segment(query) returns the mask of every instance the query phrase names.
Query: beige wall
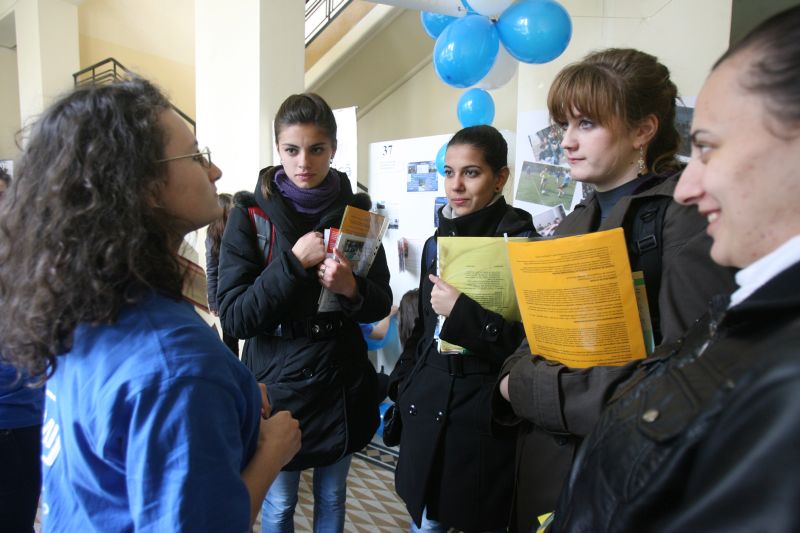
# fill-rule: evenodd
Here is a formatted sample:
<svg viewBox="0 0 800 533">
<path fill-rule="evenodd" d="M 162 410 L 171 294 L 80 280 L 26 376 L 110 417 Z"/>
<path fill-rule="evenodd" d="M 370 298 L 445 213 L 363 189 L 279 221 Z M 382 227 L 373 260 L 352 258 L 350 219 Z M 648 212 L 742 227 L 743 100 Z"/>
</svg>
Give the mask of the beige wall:
<svg viewBox="0 0 800 533">
<path fill-rule="evenodd" d="M 731 0 L 671 0 L 560 0 L 572 16 L 573 37 L 565 53 L 555 61 L 544 65 L 521 64 L 516 78 L 505 87 L 492 93 L 497 109 L 494 125 L 500 129 L 516 130 L 516 113 L 545 109 L 547 91 L 554 76 L 565 65 L 580 58 L 591 50 L 608 47 L 634 47 L 655 55 L 668 66 L 682 96 L 695 96 L 717 57 L 727 48 L 731 21 Z M 457 100 L 463 91 L 449 87 L 438 79 L 431 65 L 427 65 L 378 104 L 358 116 L 360 182 L 365 183 L 369 174 L 369 144 L 378 141 L 427 136 L 455 131 L 460 127 L 456 115 Z M 359 65 L 348 64 L 318 89 L 325 96 L 326 87 L 341 87 L 343 76 L 350 80 L 368 79 L 373 65 L 365 61 Z"/>
<path fill-rule="evenodd" d="M 80 37 L 80 61 L 81 69 L 108 58 L 112 57 L 121 63 L 127 68 L 155 82 L 167 93 L 173 103 L 192 118 L 196 117 L 195 106 L 195 71 L 194 66 L 178 62 L 161 56 L 140 51 L 107 41 L 90 37 L 82 33 Z"/>
<path fill-rule="evenodd" d="M 20 116 L 16 52 L 0 47 L 0 102 L 2 106 L 0 114 L 0 159 L 14 159 L 17 154 L 15 139 L 16 133 L 20 127 Z"/>
<path fill-rule="evenodd" d="M 731 20 L 731 0 L 674 0 L 667 2 L 660 0 L 607 0 L 603 2 L 588 2 L 584 0 L 562 0 L 573 20 L 573 37 L 564 54 L 552 62 L 542 65 L 521 65 L 518 106 L 520 112 L 545 109 L 547 92 L 551 81 L 560 69 L 591 51 L 608 47 L 629 47 L 636 48 L 657 56 L 671 71 L 671 77 L 678 87 L 680 96 L 696 96 L 714 61 L 727 49 Z"/>
<path fill-rule="evenodd" d="M 458 100 L 465 90 L 451 87 L 443 83 L 437 76 L 431 63 L 419 72 L 358 120 L 358 161 L 360 172 L 359 181 L 366 184 L 369 173 L 369 144 L 374 142 L 451 133 L 461 128 L 456 113 Z M 516 130 L 516 104 L 517 96 L 516 77 L 504 87 L 491 92 L 496 110 L 493 125 L 499 129 Z"/>
</svg>

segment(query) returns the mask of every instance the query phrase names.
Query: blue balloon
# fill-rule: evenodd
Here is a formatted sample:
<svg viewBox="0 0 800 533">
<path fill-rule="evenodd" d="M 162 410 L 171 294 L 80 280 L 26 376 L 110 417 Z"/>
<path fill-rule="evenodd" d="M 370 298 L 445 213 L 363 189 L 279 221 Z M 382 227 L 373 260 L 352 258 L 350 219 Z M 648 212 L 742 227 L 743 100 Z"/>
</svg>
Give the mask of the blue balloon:
<svg viewBox="0 0 800 533">
<path fill-rule="evenodd" d="M 421 23 L 425 31 L 431 38 L 436 39 L 449 24 L 457 19 L 457 17 L 449 16 L 447 15 L 422 11 L 420 14 Z"/>
<path fill-rule="evenodd" d="M 457 115 L 460 122 L 463 127 L 468 127 L 478 125 L 491 125 L 495 114 L 495 105 L 491 96 L 487 91 L 479 88 L 472 88 L 465 92 L 459 99 L 457 110 Z"/>
<path fill-rule="evenodd" d="M 448 144 L 446 141 L 439 150 L 436 157 L 436 168 L 439 174 L 443 176 L 445 175 L 445 157 L 447 149 Z"/>
<path fill-rule="evenodd" d="M 449 85 L 460 88 L 465 88 L 473 85 L 482 79 L 490 71 L 498 52 L 499 46 L 499 38 L 493 23 L 487 18 L 479 15 L 469 14 L 448 25 L 436 40 L 433 56 L 433 61 L 436 72 L 440 79 Z"/>
<path fill-rule="evenodd" d="M 565 50 L 571 38 L 572 28 L 570 16 L 564 7 L 554 0 L 523 0 L 507 8 L 497 21 L 497 30 L 504 45 L 511 55 L 523 62 L 539 64 L 553 60 Z"/>
<path fill-rule="evenodd" d="M 468 13 L 477 13 L 472 7 L 469 3 L 469 1 L 467 0 L 461 0 L 462 6 L 466 9 Z"/>
</svg>

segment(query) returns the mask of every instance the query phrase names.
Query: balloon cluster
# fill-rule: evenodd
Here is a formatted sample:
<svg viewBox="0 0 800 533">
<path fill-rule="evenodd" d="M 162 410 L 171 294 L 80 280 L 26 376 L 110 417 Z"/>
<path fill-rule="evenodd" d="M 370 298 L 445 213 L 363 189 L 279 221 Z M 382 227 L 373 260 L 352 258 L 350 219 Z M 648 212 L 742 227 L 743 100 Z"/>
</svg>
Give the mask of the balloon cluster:
<svg viewBox="0 0 800 533">
<path fill-rule="evenodd" d="M 495 112 L 494 100 L 487 91 L 502 87 L 512 79 L 517 71 L 518 61 L 537 64 L 549 62 L 557 57 L 566 49 L 572 34 L 571 20 L 564 6 L 552 0 L 460 0 L 468 13 L 461 18 L 426 12 L 421 12 L 421 23 L 427 34 L 436 41 L 433 56 L 434 69 L 442 81 L 456 88 L 469 88 L 458 101 L 457 115 L 463 127 L 481 124 L 492 124 Z"/>
</svg>

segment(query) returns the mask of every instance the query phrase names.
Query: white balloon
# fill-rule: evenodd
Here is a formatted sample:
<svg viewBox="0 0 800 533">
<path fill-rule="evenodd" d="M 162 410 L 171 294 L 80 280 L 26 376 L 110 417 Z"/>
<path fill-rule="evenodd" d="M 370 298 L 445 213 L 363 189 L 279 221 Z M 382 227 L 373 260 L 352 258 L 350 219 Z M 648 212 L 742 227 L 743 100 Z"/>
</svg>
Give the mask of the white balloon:
<svg viewBox="0 0 800 533">
<path fill-rule="evenodd" d="M 497 56 L 492 67 L 485 77 L 474 86 L 487 90 L 493 90 L 504 86 L 513 78 L 517 71 L 519 63 L 505 48 L 501 43 L 499 47 Z"/>
<path fill-rule="evenodd" d="M 495 17 L 499 15 L 515 1 L 513 0 L 467 0 L 467 2 L 474 11 L 481 15 L 489 17 Z"/>
</svg>

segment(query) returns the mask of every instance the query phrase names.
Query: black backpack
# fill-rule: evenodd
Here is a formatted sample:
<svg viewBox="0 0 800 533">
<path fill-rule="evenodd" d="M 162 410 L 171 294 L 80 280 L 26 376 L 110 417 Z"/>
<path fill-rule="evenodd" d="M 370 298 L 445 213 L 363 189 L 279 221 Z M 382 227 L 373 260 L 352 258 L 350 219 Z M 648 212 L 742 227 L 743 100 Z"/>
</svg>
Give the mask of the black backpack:
<svg viewBox="0 0 800 533">
<path fill-rule="evenodd" d="M 652 197 L 636 199 L 626 215 L 623 224 L 632 271 L 642 271 L 644 277 L 648 303 L 650 312 L 655 344 L 658 345 L 662 341 L 659 305 L 659 295 L 662 273 L 663 241 L 663 229 L 666 211 L 673 200 L 671 196 L 656 196 Z"/>
<path fill-rule="evenodd" d="M 258 249 L 261 251 L 264 258 L 264 264 L 268 265 L 271 260 L 275 238 L 275 229 L 269 218 L 263 210 L 259 207 L 246 207 L 253 228 L 256 235 Z"/>
</svg>

